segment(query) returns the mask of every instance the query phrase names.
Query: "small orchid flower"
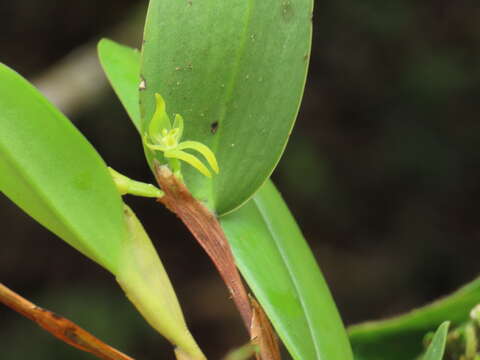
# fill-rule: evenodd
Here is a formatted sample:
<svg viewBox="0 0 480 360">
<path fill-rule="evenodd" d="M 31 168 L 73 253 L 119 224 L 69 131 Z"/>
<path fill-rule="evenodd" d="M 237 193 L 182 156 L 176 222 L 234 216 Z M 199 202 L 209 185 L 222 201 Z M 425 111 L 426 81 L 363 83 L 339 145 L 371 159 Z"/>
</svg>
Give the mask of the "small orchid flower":
<svg viewBox="0 0 480 360">
<path fill-rule="evenodd" d="M 151 150 L 163 152 L 164 157 L 169 160 L 169 164 L 173 171 L 177 176 L 181 177 L 179 160 L 186 162 L 208 178 L 211 178 L 211 174 L 207 167 L 195 156 L 184 151 L 184 150 L 189 149 L 199 152 L 203 156 L 214 172 L 218 174 L 219 170 L 218 164 L 214 153 L 205 145 L 196 141 L 180 141 L 183 134 L 184 121 L 181 115 L 176 114 L 174 119 L 173 126 L 166 112 L 166 107 L 165 102 L 159 93 L 155 93 L 156 103 L 156 108 L 153 116 L 148 128 L 148 132 L 145 133 L 143 139 L 145 146 Z"/>
</svg>

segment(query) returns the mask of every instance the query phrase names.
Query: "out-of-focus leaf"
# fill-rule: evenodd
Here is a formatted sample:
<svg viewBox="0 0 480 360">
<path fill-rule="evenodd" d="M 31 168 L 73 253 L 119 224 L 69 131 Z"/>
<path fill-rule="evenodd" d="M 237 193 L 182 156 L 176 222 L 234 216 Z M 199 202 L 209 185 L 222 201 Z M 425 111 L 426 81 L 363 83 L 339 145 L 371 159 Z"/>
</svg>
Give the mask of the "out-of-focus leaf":
<svg viewBox="0 0 480 360">
<path fill-rule="evenodd" d="M 449 322 L 443 322 L 439 327 L 435 333 L 433 337 L 432 341 L 428 347 L 426 352 L 422 360 L 442 360 L 444 355 L 447 335 L 448 334 Z"/>
<path fill-rule="evenodd" d="M 186 359 L 193 360 L 204 360 L 205 358 L 188 329 L 175 293 L 167 274 L 149 238 L 140 222 L 128 206 L 124 206 L 124 213 L 129 235 L 123 247 L 122 255 L 119 261 L 119 267 L 116 278 L 127 296 L 152 327 L 168 339 L 176 348 L 176 353 L 186 355 Z"/>
<path fill-rule="evenodd" d="M 243 275 L 272 322 L 276 330 L 294 359 L 352 360 L 351 350 L 343 324 L 325 281 L 309 248 L 286 205 L 272 183 L 268 180 L 248 203 L 237 210 L 220 218 L 221 223 L 232 247 L 236 261 Z"/>
<path fill-rule="evenodd" d="M 199 141 L 209 146 L 219 159 L 220 174 L 211 181 L 188 166 L 183 167 L 187 186 L 196 197 L 205 202 L 220 215 L 233 210 L 249 199 L 270 175 L 281 156 L 296 117 L 304 87 L 310 50 L 313 0 L 290 0 L 286 1 L 270 0 L 237 0 L 173 1 L 151 0 L 147 16 L 142 53 L 141 77 L 146 88 L 140 92 L 141 109 L 143 126 L 151 120 L 155 107 L 154 93 L 159 93 L 165 98 L 168 114 L 179 113 L 185 118 L 185 139 Z"/>
<path fill-rule="evenodd" d="M 480 279 L 476 279 L 452 294 L 423 307 L 400 316 L 389 319 L 377 321 L 372 321 L 352 326 L 348 329 L 354 353 L 355 359 L 368 360 L 381 360 L 385 359 L 398 360 L 411 359 L 419 355 L 422 351 L 422 339 L 425 333 L 434 330 L 447 319 L 454 325 L 458 325 L 467 320 L 471 309 L 480 302 Z"/>
<path fill-rule="evenodd" d="M 150 240 L 132 211 L 123 205 L 120 195 L 106 165 L 94 149 L 72 124 L 31 85 L 14 71 L 0 64 L 0 190 L 32 217 L 80 251 L 112 272 L 130 299 L 150 324 L 175 345 L 177 352 L 187 354 L 189 359 L 201 360 L 205 358 L 187 328 L 173 288 Z"/>
<path fill-rule="evenodd" d="M 109 81 L 118 97 L 125 108 L 138 132 L 141 133 L 141 121 L 139 105 L 139 94 L 138 90 L 140 83 L 140 79 L 139 75 L 140 69 L 140 54 L 137 50 L 119 44 L 107 39 L 102 39 L 98 44 L 98 51 L 100 62 L 106 74 Z"/>
<path fill-rule="evenodd" d="M 27 213 L 43 225 L 83 253 L 111 271 L 115 273 L 121 246 L 126 236 L 126 229 L 122 212 L 122 202 L 105 164 L 95 150 L 73 125 L 30 84 L 7 66 L 0 64 L 0 190 Z"/>
</svg>

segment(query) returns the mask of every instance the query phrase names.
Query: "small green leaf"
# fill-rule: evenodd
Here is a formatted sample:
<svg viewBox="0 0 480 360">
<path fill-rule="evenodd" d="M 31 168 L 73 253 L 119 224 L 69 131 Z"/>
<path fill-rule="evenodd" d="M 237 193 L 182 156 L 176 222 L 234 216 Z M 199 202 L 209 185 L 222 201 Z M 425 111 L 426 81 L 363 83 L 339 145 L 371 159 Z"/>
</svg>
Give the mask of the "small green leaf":
<svg viewBox="0 0 480 360">
<path fill-rule="evenodd" d="M 122 249 L 122 255 L 119 261 L 119 270 L 115 277 L 130 300 L 153 328 L 163 335 L 181 352 L 188 355 L 188 359 L 195 360 L 206 360 L 188 329 L 175 293 L 167 274 L 149 238 L 140 222 L 129 207 L 125 205 L 124 214 L 128 232 L 127 240 Z"/>
<path fill-rule="evenodd" d="M 155 93 L 160 93 L 165 99 L 169 113 L 181 113 L 185 120 L 185 140 L 199 141 L 211 148 L 218 160 L 221 171 L 213 180 L 207 179 L 191 168 L 185 167 L 184 178 L 188 187 L 197 198 L 205 202 L 219 214 L 230 212 L 248 200 L 270 175 L 279 160 L 287 141 L 297 114 L 304 87 L 310 51 L 311 33 L 312 0 L 291 0 L 287 1 L 269 0 L 233 0 L 175 1 L 151 0 L 147 16 L 142 53 L 141 77 L 144 81 L 145 87 L 140 93 L 142 121 L 147 127 L 155 109 Z"/>
<path fill-rule="evenodd" d="M 94 149 L 65 116 L 46 100 L 35 88 L 19 75 L 5 65 L 0 64 L 0 190 L 27 213 L 43 225 L 83 253 L 114 273 L 117 269 L 117 264 L 121 246 L 126 236 L 126 227 L 123 219 L 121 198 L 104 162 Z"/>
<path fill-rule="evenodd" d="M 442 360 L 444 355 L 447 335 L 448 333 L 449 323 L 448 321 L 441 324 L 437 330 L 422 360 Z"/>
<path fill-rule="evenodd" d="M 98 53 L 100 62 L 107 77 L 139 134 L 142 138 L 144 135 L 142 127 L 139 105 L 139 91 L 144 85 L 139 76 L 140 62 L 140 54 L 137 50 L 117 43 L 108 39 L 102 39 L 98 44 Z M 149 151 L 145 151 L 145 155 L 148 163 L 151 163 L 153 154 Z"/>
<path fill-rule="evenodd" d="M 237 210 L 220 218 L 221 224 L 232 247 L 237 264 L 247 282 L 267 314 L 280 337 L 294 359 L 348 360 L 353 358 L 349 343 L 343 324 L 325 281 L 311 252 L 288 208 L 272 183 L 268 180 L 248 203 Z"/>
<path fill-rule="evenodd" d="M 454 293 L 423 307 L 390 319 L 375 321 L 371 321 L 349 327 L 348 331 L 356 359 L 382 360 L 387 358 L 391 360 L 401 360 L 414 358 L 422 352 L 422 345 L 421 340 L 424 334 L 435 329 L 446 319 L 450 320 L 453 325 L 458 325 L 469 319 L 469 311 L 480 302 L 480 278 L 477 278 Z"/>
<path fill-rule="evenodd" d="M 139 74 L 140 70 L 140 53 L 136 50 L 119 44 L 107 39 L 102 39 L 98 44 L 98 51 L 100 62 L 112 86 L 131 119 L 138 132 L 142 135 L 141 126 L 141 120 L 139 106 L 139 94 L 138 90 L 141 82 Z"/>
</svg>

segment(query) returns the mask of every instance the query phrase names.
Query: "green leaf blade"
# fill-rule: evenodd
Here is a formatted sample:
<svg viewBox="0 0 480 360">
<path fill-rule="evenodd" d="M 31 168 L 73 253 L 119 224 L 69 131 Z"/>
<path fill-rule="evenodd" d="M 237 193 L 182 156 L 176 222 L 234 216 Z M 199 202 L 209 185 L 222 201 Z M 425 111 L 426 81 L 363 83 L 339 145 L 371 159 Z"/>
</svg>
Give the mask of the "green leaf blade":
<svg viewBox="0 0 480 360">
<path fill-rule="evenodd" d="M 148 12 L 142 52 L 141 77 L 145 80 L 146 88 L 140 92 L 141 108 L 143 122 L 149 122 L 154 112 L 154 94 L 159 93 L 166 99 L 168 114 L 181 113 L 185 120 L 185 139 L 199 141 L 210 147 L 217 157 L 221 171 L 211 182 L 193 171 L 186 169 L 185 178 L 189 188 L 197 198 L 205 201 L 221 215 L 231 211 L 247 201 L 266 180 L 280 158 L 297 114 L 305 82 L 311 39 L 311 15 L 313 4 L 312 0 L 293 0 L 282 2 L 274 0 L 254 1 L 235 0 L 226 2 L 222 0 L 174 2 L 151 0 Z"/>
<path fill-rule="evenodd" d="M 449 327 L 449 323 L 448 321 L 441 324 L 435 333 L 433 338 L 422 360 L 442 360 L 445 351 L 446 341 Z"/>
<path fill-rule="evenodd" d="M 102 39 L 98 44 L 98 53 L 101 65 L 109 81 L 127 112 L 138 132 L 142 134 L 141 120 L 139 104 L 139 94 L 138 90 L 140 85 L 140 54 L 137 50 L 119 44 L 109 39 Z"/>
<path fill-rule="evenodd" d="M 272 322 L 276 330 L 294 359 L 305 359 L 344 360 L 352 359 L 352 355 L 344 327 L 324 279 L 309 248 L 288 209 L 273 184 L 269 181 L 254 195 L 253 199 L 236 211 L 220 218 L 222 226 L 232 247 L 236 261 L 243 275 Z"/>
<path fill-rule="evenodd" d="M 447 319 L 454 325 L 458 325 L 469 319 L 470 310 L 480 302 L 480 278 L 478 278 L 449 295 L 427 305 L 409 312 L 389 319 L 367 322 L 355 325 L 349 327 L 348 331 L 356 359 L 381 360 L 387 358 L 394 360 L 401 360 L 414 357 L 421 353 L 422 349 L 421 339 L 425 333 L 432 331 Z"/>
<path fill-rule="evenodd" d="M 5 65 L 0 64 L 0 190 L 15 203 L 36 220 L 80 251 L 113 272 L 120 252 L 120 245 L 127 235 L 123 219 L 121 199 L 103 161 L 93 148 L 70 122 L 31 85 L 19 75 Z"/>
</svg>

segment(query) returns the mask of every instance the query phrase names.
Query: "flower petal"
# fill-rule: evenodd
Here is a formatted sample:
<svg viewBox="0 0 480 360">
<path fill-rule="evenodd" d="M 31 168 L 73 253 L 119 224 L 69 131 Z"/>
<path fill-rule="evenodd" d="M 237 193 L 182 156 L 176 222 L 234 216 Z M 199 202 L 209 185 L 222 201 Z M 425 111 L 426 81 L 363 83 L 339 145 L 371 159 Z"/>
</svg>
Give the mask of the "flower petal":
<svg viewBox="0 0 480 360">
<path fill-rule="evenodd" d="M 154 139 L 159 135 L 161 135 L 161 131 L 164 129 L 171 130 L 171 125 L 170 120 L 166 112 L 166 106 L 164 100 L 160 94 L 156 93 L 155 95 L 156 103 L 156 108 L 153 116 L 149 124 L 148 133 L 151 138 Z"/>
<path fill-rule="evenodd" d="M 195 141 L 185 141 L 180 143 L 177 147 L 178 150 L 191 149 L 192 149 L 200 153 L 207 161 L 216 174 L 220 173 L 219 172 L 219 168 L 215 155 L 211 150 L 210 148 L 203 144 L 199 142 Z"/>
<path fill-rule="evenodd" d="M 176 134 L 178 141 L 180 140 L 183 134 L 184 125 L 184 121 L 183 117 L 179 114 L 176 114 L 174 120 L 173 128 L 174 128 L 178 129 L 178 133 Z"/>
<path fill-rule="evenodd" d="M 206 177 L 211 178 L 211 174 L 210 172 L 203 163 L 194 156 L 183 151 L 179 150 L 169 150 L 164 152 L 164 156 L 167 158 L 176 158 L 183 161 L 187 163 L 196 169 L 201 173 L 206 176 Z"/>
</svg>

